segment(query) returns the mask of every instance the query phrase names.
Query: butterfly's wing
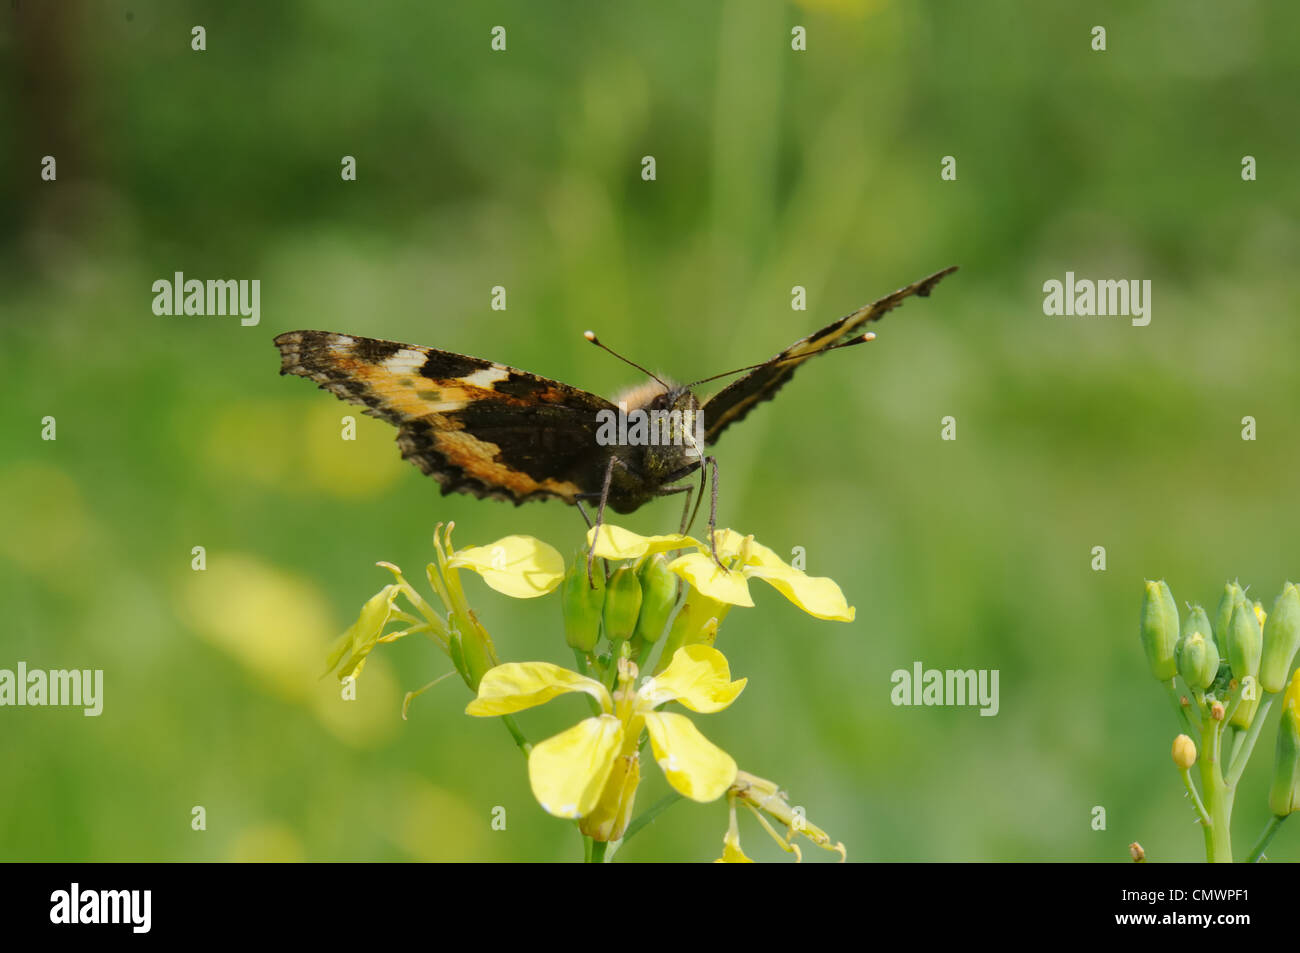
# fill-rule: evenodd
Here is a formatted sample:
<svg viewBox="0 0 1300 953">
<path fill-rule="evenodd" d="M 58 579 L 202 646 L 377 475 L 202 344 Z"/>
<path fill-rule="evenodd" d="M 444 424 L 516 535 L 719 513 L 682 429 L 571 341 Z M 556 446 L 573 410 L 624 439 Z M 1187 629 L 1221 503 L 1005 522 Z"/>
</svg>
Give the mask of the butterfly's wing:
<svg viewBox="0 0 1300 953">
<path fill-rule="evenodd" d="M 617 409 L 599 396 L 504 365 L 431 348 L 329 332 L 303 330 L 285 333 L 274 339 L 282 358 L 281 373 L 305 377 L 344 400 L 365 406 L 365 412 L 397 426 L 400 453 L 442 484 L 442 493 L 462 492 L 520 503 L 534 499 L 558 498 L 573 504 L 580 494 L 598 492 L 610 450 L 597 443 L 597 412 Z"/>
<path fill-rule="evenodd" d="M 798 341 L 764 364 L 738 379 L 705 401 L 703 408 L 706 442 L 712 445 L 728 426 L 742 419 L 758 404 L 773 397 L 803 362 L 848 339 L 865 324 L 877 320 L 912 295 L 925 297 L 941 279 L 958 269 L 952 266 L 902 288 L 830 324 L 816 333 Z"/>
</svg>

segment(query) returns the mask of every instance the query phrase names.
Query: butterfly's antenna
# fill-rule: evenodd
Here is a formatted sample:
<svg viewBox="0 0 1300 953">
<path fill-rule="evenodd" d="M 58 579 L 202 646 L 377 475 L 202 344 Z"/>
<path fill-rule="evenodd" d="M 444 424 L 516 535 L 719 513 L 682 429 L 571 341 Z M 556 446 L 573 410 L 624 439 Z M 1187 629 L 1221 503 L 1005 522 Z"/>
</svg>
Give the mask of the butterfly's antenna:
<svg viewBox="0 0 1300 953">
<path fill-rule="evenodd" d="M 587 330 L 583 335 L 588 341 L 622 361 L 637 369 L 662 385 L 668 391 L 672 391 L 674 388 L 652 372 L 619 354 L 600 342 L 594 332 Z"/>
<path fill-rule="evenodd" d="M 849 340 L 823 348 L 811 353 L 798 355 L 781 360 L 771 360 L 740 368 L 693 382 L 685 389 L 692 389 L 700 384 L 705 383 L 735 374 L 770 366 L 778 366 L 786 363 L 803 361 L 811 357 L 833 350 L 865 343 L 872 341 L 876 336 L 874 332 L 867 332 Z"/>
</svg>

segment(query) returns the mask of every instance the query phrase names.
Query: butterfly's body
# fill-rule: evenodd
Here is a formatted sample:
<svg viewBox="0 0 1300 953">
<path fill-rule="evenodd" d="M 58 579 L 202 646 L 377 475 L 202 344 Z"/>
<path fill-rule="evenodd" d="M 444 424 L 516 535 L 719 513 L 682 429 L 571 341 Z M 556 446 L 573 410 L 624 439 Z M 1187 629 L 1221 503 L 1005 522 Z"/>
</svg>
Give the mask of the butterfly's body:
<svg viewBox="0 0 1300 953">
<path fill-rule="evenodd" d="M 443 494 L 459 492 L 515 502 L 555 498 L 574 505 L 597 500 L 620 513 L 631 513 L 653 498 L 684 489 L 671 484 L 695 472 L 708 459 L 699 443 L 710 444 L 760 402 L 771 398 L 801 363 L 847 341 L 861 325 L 877 319 L 913 294 L 924 296 L 952 267 L 908 286 L 841 319 L 791 346 L 701 403 L 690 389 L 655 381 L 623 397 L 618 404 L 573 387 L 506 366 L 437 349 L 322 331 L 291 331 L 274 339 L 283 356 L 281 372 L 306 377 L 343 399 L 366 406 L 365 412 L 396 425 L 400 452 L 441 484 Z M 675 425 L 670 440 L 650 443 L 607 440 L 609 416 L 641 410 L 703 418 L 697 426 Z"/>
</svg>

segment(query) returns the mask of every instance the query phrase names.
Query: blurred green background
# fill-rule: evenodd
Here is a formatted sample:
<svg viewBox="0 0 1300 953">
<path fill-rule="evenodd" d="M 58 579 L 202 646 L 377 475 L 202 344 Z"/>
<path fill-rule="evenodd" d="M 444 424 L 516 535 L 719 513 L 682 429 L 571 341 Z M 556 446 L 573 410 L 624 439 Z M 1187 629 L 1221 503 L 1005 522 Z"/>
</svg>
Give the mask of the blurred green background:
<svg viewBox="0 0 1300 953">
<path fill-rule="evenodd" d="M 0 860 L 570 860 L 581 856 L 573 826 L 545 815 L 529 795 L 524 763 L 501 726 L 462 715 L 468 692 L 454 679 L 421 696 L 402 722 L 401 697 L 450 667 L 431 645 L 409 639 L 376 652 L 350 705 L 320 675 L 327 646 L 388 577 L 373 562 L 390 559 L 418 577 L 437 521 L 455 520 L 460 545 L 527 532 L 570 552 L 583 527 L 569 507 L 448 498 L 398 456 L 389 426 L 362 416 L 356 443 L 339 441 L 339 417 L 357 410 L 279 371 L 274 335 L 304 326 L 407 341 L 495 359 L 608 395 L 639 378 L 580 339 L 586 327 L 638 362 L 685 380 L 756 361 L 869 300 L 951 263 L 963 270 L 880 324 L 875 344 L 821 360 L 720 442 L 721 521 L 837 580 L 859 612 L 855 624 L 819 622 L 757 584 L 755 609 L 733 611 L 718 643 L 749 688 L 728 711 L 695 720 L 747 770 L 777 781 L 858 860 L 1124 860 L 1134 839 L 1156 860 L 1202 860 L 1203 845 L 1168 755 L 1175 723 L 1136 640 L 1143 577 L 1167 577 L 1178 600 L 1214 603 L 1225 579 L 1239 576 L 1266 605 L 1300 571 L 1297 160 L 1298 8 L 1283 2 L 1036 3 L 860 0 L 644 4 L 42 3 L 20 0 L 1 11 L 0 284 L 0 667 L 103 668 L 106 703 L 97 720 L 74 709 L 0 709 Z M 567 662 L 556 597 L 514 603 L 472 579 L 470 596 L 506 658 Z M 1001 712 L 891 706 L 890 673 L 915 663 L 1000 670 Z M 261 322 L 153 315 L 151 283 L 178 270 L 190 277 L 261 279 Z M 1065 275 L 1152 280 L 1152 322 L 1044 316 L 1042 283 Z M 708 860 L 720 854 L 726 806 L 681 803 L 623 849 L 619 860 Z M 1237 800 L 1235 838 L 1243 855 L 1264 824 L 1274 736 L 1268 725 Z M 569 697 L 520 717 L 537 740 L 587 712 Z M 620 521 L 645 533 L 672 529 L 680 511 L 670 499 Z M 741 842 L 758 860 L 785 858 L 744 816 Z M 1300 830 L 1282 828 L 1270 856 L 1300 860 Z M 637 803 L 649 807 L 667 787 L 650 765 Z M 808 311 L 791 312 L 791 286 L 808 288 Z M 807 52 L 790 51 L 792 26 L 807 27 Z M 357 157 L 357 181 L 340 180 L 341 156 Z M 1242 156 L 1256 156 L 1259 181 L 1241 180 Z M 191 806 L 207 808 L 207 831 L 190 830 Z M 508 310 L 490 310 L 492 286 L 507 287 Z M 656 156 L 657 181 L 641 181 L 641 156 Z M 193 546 L 207 547 L 207 572 L 190 570 Z M 488 48 L 496 24 L 507 27 L 507 52 Z M 957 418 L 958 440 L 939 440 L 944 415 Z M 57 182 L 39 179 L 45 154 L 57 158 Z M 190 50 L 193 25 L 206 27 L 207 51 Z M 1241 440 L 1242 416 L 1257 418 L 1258 440 Z M 40 440 L 43 416 L 57 418 L 57 441 Z M 494 805 L 507 808 L 508 830 L 489 828 Z M 957 181 L 939 179 L 945 155 L 957 158 Z M 1106 546 L 1107 570 L 1091 570 L 1092 546 Z M 1096 24 L 1107 27 L 1107 51 L 1090 49 Z"/>
</svg>

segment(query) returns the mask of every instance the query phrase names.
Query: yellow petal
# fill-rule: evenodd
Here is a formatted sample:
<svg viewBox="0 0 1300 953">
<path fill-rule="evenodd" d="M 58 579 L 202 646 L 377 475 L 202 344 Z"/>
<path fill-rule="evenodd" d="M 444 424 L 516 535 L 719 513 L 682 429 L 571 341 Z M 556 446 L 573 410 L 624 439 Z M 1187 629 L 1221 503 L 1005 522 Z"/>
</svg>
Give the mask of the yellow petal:
<svg viewBox="0 0 1300 953">
<path fill-rule="evenodd" d="M 639 756 L 635 750 L 630 755 L 614 756 L 611 769 L 596 805 L 579 821 L 579 831 L 595 840 L 608 842 L 622 838 L 630 821 L 640 777 Z M 626 738 L 626 728 L 623 737 Z"/>
<path fill-rule="evenodd" d="M 597 681 L 548 662 L 530 662 L 526 663 L 506 663 L 488 670 L 480 681 L 477 698 L 466 707 L 466 714 L 480 717 L 491 717 L 509 714 L 542 704 L 559 695 L 572 692 L 585 692 L 598 700 L 606 712 L 612 710 L 612 701 L 605 687 Z"/>
<path fill-rule="evenodd" d="M 701 593 L 720 602 L 747 607 L 753 606 L 745 577 L 740 571 L 727 571 L 719 568 L 710 555 L 699 552 L 678 557 L 667 567 Z"/>
<path fill-rule="evenodd" d="M 745 561 L 746 565 L 757 565 L 777 568 L 781 567 L 790 568 L 786 562 L 773 550 L 751 539 L 745 551 L 746 557 Z"/>
<path fill-rule="evenodd" d="M 355 623 L 340 637 L 327 659 L 327 673 L 338 668 L 340 679 L 358 675 L 367 656 L 377 643 L 394 610 L 394 601 L 401 587 L 390 583 L 365 603 Z"/>
<path fill-rule="evenodd" d="M 855 617 L 855 608 L 848 605 L 838 585 L 829 577 L 812 577 L 787 566 L 748 565 L 743 569 L 746 576 L 764 579 L 804 611 L 818 618 L 842 621 L 852 621 Z"/>
<path fill-rule="evenodd" d="M 654 755 L 670 784 L 682 795 L 698 802 L 710 802 L 722 796 L 735 779 L 737 768 L 735 761 L 724 751 L 706 739 L 686 716 L 674 713 L 658 712 L 647 712 L 644 716 Z"/>
<path fill-rule="evenodd" d="M 534 795 L 543 808 L 552 815 L 567 818 L 583 817 L 594 809 L 606 784 L 622 743 L 623 729 L 621 721 L 612 715 L 603 715 L 586 719 L 577 725 L 536 745 L 529 755 L 529 776 Z"/>
<path fill-rule="evenodd" d="M 1282 710 L 1293 709 L 1300 717 L 1300 669 L 1297 669 L 1293 674 L 1291 681 L 1288 686 L 1284 688 L 1284 692 L 1282 700 Z"/>
<path fill-rule="evenodd" d="M 452 554 L 447 567 L 455 569 L 465 568 L 479 573 L 490 587 L 499 592 L 515 598 L 532 598 L 547 594 L 559 585 L 564 575 L 564 561 L 560 553 L 548 544 L 529 536 L 511 535 L 484 546 L 469 547 Z"/>
<path fill-rule="evenodd" d="M 679 534 L 644 536 L 614 525 L 603 523 L 599 528 L 600 532 L 594 551 L 596 556 L 612 559 L 635 559 L 647 554 L 700 545 L 691 537 Z M 590 548 L 596 531 L 594 527 L 587 533 L 587 543 Z"/>
<path fill-rule="evenodd" d="M 745 687 L 747 679 L 731 681 L 728 662 L 723 654 L 713 647 L 702 644 L 692 644 L 679 649 L 675 652 L 669 665 L 662 673 L 647 681 L 637 693 L 637 706 L 639 710 L 652 710 L 666 701 L 677 700 L 689 709 L 701 713 L 713 713 L 724 709 L 730 705 Z"/>
<path fill-rule="evenodd" d="M 744 545 L 745 536 L 731 529 L 719 529 L 714 531 L 714 540 L 718 555 L 721 560 L 725 561 L 740 554 Z M 707 543 L 700 544 L 700 552 L 709 554 Z"/>
<path fill-rule="evenodd" d="M 724 848 L 722 857 L 713 862 L 717 863 L 754 863 L 744 853 L 740 846 L 738 834 L 729 830 L 724 837 Z"/>
</svg>

